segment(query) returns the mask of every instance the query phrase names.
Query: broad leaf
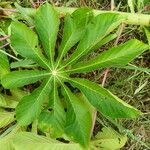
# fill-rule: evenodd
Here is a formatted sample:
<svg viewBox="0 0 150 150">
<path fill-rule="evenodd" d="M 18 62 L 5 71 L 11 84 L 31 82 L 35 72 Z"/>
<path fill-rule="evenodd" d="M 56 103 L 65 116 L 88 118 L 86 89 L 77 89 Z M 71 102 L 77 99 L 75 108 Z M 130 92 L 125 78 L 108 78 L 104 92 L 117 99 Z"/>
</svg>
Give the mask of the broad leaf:
<svg viewBox="0 0 150 150">
<path fill-rule="evenodd" d="M 86 62 L 80 62 L 73 66 L 73 69 L 72 67 L 71 72 L 85 72 L 106 67 L 119 67 L 123 66 L 127 64 L 143 52 L 148 49 L 148 45 L 145 44 L 135 39 L 133 39 L 123 44 L 112 48 L 107 51 L 103 52 L 97 56 L 95 56 L 97 57 Z"/>
<path fill-rule="evenodd" d="M 63 35 L 61 44 L 58 51 L 59 53 L 57 60 L 58 58 L 58 64 L 57 64 L 58 66 L 62 58 L 70 49 L 71 48 L 81 39 L 84 34 L 86 25 L 89 23 L 89 19 L 91 19 L 92 15 L 91 9 L 85 8 L 81 8 L 79 9 L 78 9 L 70 15 L 68 14 L 65 16 L 64 27 Z"/>
<path fill-rule="evenodd" d="M 90 136 L 92 125 L 92 117 L 89 110 L 88 111 L 88 106 L 87 108 L 85 104 L 84 106 L 84 102 L 79 99 L 69 90 L 67 86 L 63 85 L 65 92 L 65 94 L 67 102 L 67 110 L 66 121 L 65 132 L 74 140 L 78 142 L 82 145 L 86 147 L 89 145 Z"/>
<path fill-rule="evenodd" d="M 23 97 L 21 101 L 17 107 L 16 110 L 16 117 L 18 121 L 19 124 L 22 125 L 29 125 L 32 121 L 38 117 L 41 111 L 41 109 L 42 105 L 48 96 L 47 92 L 48 93 L 50 93 L 52 88 L 51 82 L 51 78 L 46 81 L 48 82 L 42 83 L 44 84 L 40 86 L 40 87 L 33 91 L 31 95 Z"/>
<path fill-rule="evenodd" d="M 13 22 L 11 25 L 11 38 L 10 36 L 11 45 L 16 51 L 18 53 L 24 57 L 25 57 L 34 61 L 38 64 L 45 68 L 49 68 L 48 63 L 48 62 L 44 56 L 42 54 L 38 46 L 38 39 L 36 34 L 30 29 L 27 26 L 22 23 L 17 22 Z"/>
<path fill-rule="evenodd" d="M 66 115 L 63 107 L 61 103 L 60 99 L 58 95 L 57 87 L 56 82 L 54 77 L 53 85 L 54 83 L 54 88 L 50 96 L 50 100 L 49 101 L 50 105 L 49 107 L 53 110 L 49 111 L 46 111 L 42 112 L 39 118 L 39 125 L 42 130 L 42 131 L 47 132 L 49 132 L 51 136 L 56 137 L 60 137 L 64 132 L 64 130 L 65 118 L 66 120 L 65 115 Z"/>
<path fill-rule="evenodd" d="M 1 83 L 2 81 L 2 83 L 4 87 L 9 89 L 17 87 L 22 87 L 22 86 L 37 82 L 39 80 L 43 79 L 47 77 L 50 77 L 51 74 L 49 72 L 45 71 L 28 70 L 23 70 L 25 71 L 15 71 L 8 74 L 3 77 Z"/>
<path fill-rule="evenodd" d="M 45 150 L 51 150 L 49 149 L 56 150 L 83 150 L 80 145 L 75 143 L 71 143 L 67 144 L 59 142 L 55 140 L 41 136 L 39 136 L 35 134 L 27 132 L 23 132 L 18 134 L 13 138 L 13 142 L 14 148 L 16 150 L 25 150 L 30 149 L 35 150 L 39 149 L 40 150 L 40 149 Z"/>
<path fill-rule="evenodd" d="M 104 127 L 106 128 L 102 128 L 102 132 L 98 132 L 98 134 L 97 134 L 95 139 L 93 141 L 92 140 L 90 144 L 91 150 L 95 150 L 95 148 L 101 150 L 117 150 L 123 147 L 127 141 L 127 136 L 124 136 L 118 133 L 114 130 L 112 128 Z"/>
<path fill-rule="evenodd" d="M 57 37 L 57 33 L 59 29 L 59 18 L 58 14 L 54 9 L 52 6 L 47 3 L 46 4 L 40 7 L 37 11 L 35 17 L 35 26 L 36 30 L 39 35 L 40 39 L 42 43 L 47 56 L 50 60 L 52 66 L 53 66 L 54 54 L 55 45 Z"/>
<path fill-rule="evenodd" d="M 94 107 L 98 109 L 97 110 L 103 114 L 112 118 L 134 118 L 142 114 L 141 113 L 141 112 L 129 105 L 120 99 L 104 88 L 97 84 L 92 82 L 85 79 L 76 78 L 72 78 L 68 80 L 73 83 L 76 87 L 78 87 L 85 96 Z"/>
<path fill-rule="evenodd" d="M 71 64 L 77 60 L 82 56 L 86 54 L 94 48 L 94 47 L 98 45 L 100 41 L 112 31 L 121 23 L 123 19 L 117 14 L 105 13 L 107 14 L 101 14 L 97 16 L 92 20 L 87 29 L 84 36 L 80 42 L 77 48 L 73 54 L 71 56 L 65 63 L 65 65 L 67 65 Z"/>
</svg>

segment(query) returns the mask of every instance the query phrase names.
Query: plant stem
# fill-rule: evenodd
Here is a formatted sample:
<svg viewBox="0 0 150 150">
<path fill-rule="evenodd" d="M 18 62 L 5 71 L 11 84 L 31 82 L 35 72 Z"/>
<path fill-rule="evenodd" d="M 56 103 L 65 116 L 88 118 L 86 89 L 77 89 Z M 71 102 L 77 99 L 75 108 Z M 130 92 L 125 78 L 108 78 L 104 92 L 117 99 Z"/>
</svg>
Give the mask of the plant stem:
<svg viewBox="0 0 150 150">
<path fill-rule="evenodd" d="M 2 53 L 18 61 L 21 60 L 12 55 L 0 49 L 0 53 Z"/>
<path fill-rule="evenodd" d="M 124 18 L 126 18 L 124 22 L 124 23 L 128 24 L 137 25 L 150 26 L 150 15 L 146 14 L 132 13 L 123 12 L 119 11 L 114 11 L 98 10 L 94 9 L 93 12 L 95 16 L 100 14 L 105 13 L 119 14 Z M 77 8 L 65 7 L 55 7 L 56 11 L 57 10 L 60 15 L 60 16 L 64 16 L 65 14 L 70 13 L 70 14 L 74 12 Z M 36 9 L 32 8 L 22 8 L 26 14 L 27 16 L 34 17 L 36 13 Z M 13 10 L 14 12 L 18 12 L 19 11 Z M 9 11 L 9 9 L 6 10 Z"/>
<path fill-rule="evenodd" d="M 111 11 L 99 10 L 95 10 L 94 8 L 93 13 L 94 11 L 94 15 L 98 15 L 104 13 L 109 13 L 118 14 L 122 15 L 122 17 L 126 18 L 125 23 L 128 24 L 139 25 L 150 26 L 150 15 L 145 14 L 131 13 L 116 11 Z M 58 7 L 56 8 L 57 10 L 60 14 L 73 13 L 77 8 L 62 7 Z"/>
</svg>

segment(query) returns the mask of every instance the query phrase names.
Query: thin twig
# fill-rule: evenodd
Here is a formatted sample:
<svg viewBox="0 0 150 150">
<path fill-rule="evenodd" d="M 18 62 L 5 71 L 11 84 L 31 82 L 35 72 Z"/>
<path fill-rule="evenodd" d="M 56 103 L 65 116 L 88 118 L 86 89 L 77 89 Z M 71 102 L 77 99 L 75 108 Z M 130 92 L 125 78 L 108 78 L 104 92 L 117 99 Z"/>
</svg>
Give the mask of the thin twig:
<svg viewBox="0 0 150 150">
<path fill-rule="evenodd" d="M 6 52 L 2 50 L 0 50 L 0 53 L 2 53 L 18 61 L 19 61 L 21 60 L 12 55 L 7 53 L 8 52 Z"/>
<path fill-rule="evenodd" d="M 1 49 L 9 45 L 11 43 L 7 43 L 1 46 L 0 45 L 0 49 Z"/>
<path fill-rule="evenodd" d="M 125 28 L 126 24 L 124 23 L 122 23 L 118 33 L 116 34 L 118 35 L 116 41 L 114 43 L 115 46 L 118 44 L 119 40 L 124 28 Z"/>
<path fill-rule="evenodd" d="M 104 72 L 104 76 L 102 82 L 102 86 L 106 85 L 105 84 L 106 79 L 110 70 L 109 69 L 108 67 Z"/>
<path fill-rule="evenodd" d="M 30 2 L 33 8 L 36 8 L 36 4 L 32 1 L 34 0 L 30 0 Z"/>
<path fill-rule="evenodd" d="M 115 9 L 115 1 L 113 0 L 111 0 L 111 11 L 114 11 Z"/>
<path fill-rule="evenodd" d="M 0 37 L 0 42 L 5 40 L 9 38 L 10 36 L 11 35 L 7 35 L 5 36 L 1 38 Z"/>
</svg>

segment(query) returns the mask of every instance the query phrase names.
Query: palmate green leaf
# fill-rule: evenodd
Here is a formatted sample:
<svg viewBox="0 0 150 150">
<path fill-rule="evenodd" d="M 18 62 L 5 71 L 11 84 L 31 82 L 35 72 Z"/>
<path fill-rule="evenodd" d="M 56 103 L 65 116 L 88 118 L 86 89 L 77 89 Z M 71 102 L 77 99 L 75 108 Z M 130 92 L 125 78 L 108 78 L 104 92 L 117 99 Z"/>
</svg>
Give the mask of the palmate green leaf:
<svg viewBox="0 0 150 150">
<path fill-rule="evenodd" d="M 57 37 L 57 33 L 59 29 L 59 18 L 58 14 L 54 9 L 52 6 L 47 3 L 43 5 L 37 10 L 35 17 L 35 27 L 38 34 L 42 43 L 47 56 L 50 60 L 51 61 L 51 65 L 53 64 L 54 56 L 54 50 Z"/>
<path fill-rule="evenodd" d="M 97 134 L 95 139 L 92 139 L 94 140 L 90 142 L 90 148 L 91 146 L 90 150 L 96 150 L 94 149 L 105 150 L 117 150 L 123 147 L 127 141 L 127 136 L 123 135 L 122 135 L 118 133 L 114 130 L 113 129 L 108 127 L 104 127 L 103 129 L 102 127 L 102 132 L 98 132 L 98 134 Z"/>
<path fill-rule="evenodd" d="M 16 117 L 19 125 L 24 126 L 28 125 L 37 119 L 40 119 L 39 123 L 43 133 L 49 134 L 54 137 L 61 137 L 63 132 L 71 139 L 79 143 L 87 149 L 88 149 L 92 126 L 92 118 L 93 113 L 90 109 L 94 107 L 104 115 L 114 118 L 133 118 L 141 114 L 141 112 L 122 101 L 107 90 L 96 84 L 85 79 L 69 78 L 70 73 L 88 71 L 102 67 L 111 67 L 111 65 L 118 68 L 118 63 L 122 65 L 126 64 L 141 53 L 147 48 L 147 45 L 140 43 L 139 41 L 133 40 L 124 44 L 109 50 L 101 54 L 94 59 L 89 61 L 89 63 L 92 67 L 87 66 L 88 62 L 81 62 L 81 58 L 86 55 L 115 38 L 117 34 L 112 34 L 113 30 L 117 28 L 123 20 L 120 15 L 108 13 L 99 15 L 90 20 L 91 11 L 87 9 L 79 9 L 74 14 L 66 16 L 65 21 L 63 38 L 58 49 L 58 59 L 55 51 L 57 34 L 59 26 L 59 18 L 57 13 L 53 7 L 47 3 L 38 9 L 35 19 L 35 28 L 38 35 L 38 36 L 32 31 L 35 29 L 30 29 L 22 23 L 15 22 L 11 24 L 11 37 L 10 39 L 12 47 L 23 57 L 36 63 L 35 65 L 40 65 L 39 71 L 34 70 L 16 71 L 5 75 L 2 79 L 2 84 L 7 88 L 21 87 L 39 81 L 43 83 L 29 95 L 22 98 L 16 109 Z M 79 145 L 72 143 L 73 147 L 68 144 L 60 143 L 52 141 L 53 143 L 48 144 L 43 140 L 32 135 L 33 139 L 28 137 L 24 139 L 24 135 L 22 135 L 15 138 L 14 143 L 16 149 L 26 149 L 28 145 L 30 149 L 64 149 L 79 149 Z M 71 56 L 69 60 L 64 60 L 66 53 L 76 44 L 78 44 L 76 51 Z M 73 94 L 71 85 L 75 86 L 82 93 L 84 98 L 80 98 L 77 94 Z M 41 42 L 39 47 L 38 44 L 38 37 L 39 36 Z M 60 106 L 63 98 L 64 105 Z M 47 103 L 48 99 L 50 100 L 49 105 Z M 85 105 L 88 100 L 89 105 Z M 75 64 L 78 59 L 79 63 Z M 45 69 L 41 71 L 41 67 Z M 83 11 L 83 15 L 79 16 L 80 15 Z M 65 82 L 70 82 L 71 84 L 67 83 Z M 64 114 L 64 108 L 66 111 Z M 86 67 L 85 69 L 81 67 Z"/>
<path fill-rule="evenodd" d="M 45 68 L 49 68 L 48 62 L 44 56 L 43 56 L 41 51 L 40 50 L 38 46 L 38 38 L 36 34 L 24 24 L 22 23 L 16 22 L 12 22 L 11 25 L 11 38 L 10 36 L 11 45 L 15 50 L 18 53 L 22 56 L 32 60 L 36 62 L 38 64 Z"/>
<path fill-rule="evenodd" d="M 36 89 L 28 96 L 23 97 L 22 99 L 18 105 L 16 109 L 16 116 L 17 120 L 20 125 L 29 125 L 32 121 L 38 117 L 41 111 L 42 104 L 43 104 L 45 100 L 46 102 L 46 98 L 50 95 L 46 94 L 48 93 L 50 94 L 52 89 L 51 80 L 51 78 L 49 79 L 45 82 L 40 87 Z"/>
<path fill-rule="evenodd" d="M 9 71 L 9 64 L 8 59 L 6 55 L 0 52 L 0 80 L 3 75 L 8 73 Z"/>
<path fill-rule="evenodd" d="M 2 81 L 2 84 L 4 87 L 9 89 L 18 87 L 22 87 L 22 86 L 37 82 L 37 81 L 45 78 L 50 76 L 51 74 L 47 71 L 30 70 L 24 70 L 22 71 L 14 71 L 9 73 L 3 77 L 1 83 Z"/>
<path fill-rule="evenodd" d="M 90 60 L 86 62 L 80 62 L 74 65 L 71 70 L 70 72 L 86 72 L 106 67 L 119 67 L 124 66 L 134 59 L 136 57 L 146 50 L 148 49 L 148 45 L 145 44 L 135 39 L 132 39 L 125 43 L 118 46 L 112 48 L 107 51 L 103 52 L 97 56 L 93 59 Z"/>
<path fill-rule="evenodd" d="M 60 137 L 64 132 L 64 126 L 66 117 L 65 114 L 66 116 L 64 109 L 62 105 L 58 94 L 56 82 L 54 77 L 53 85 L 54 83 L 52 94 L 51 92 L 49 103 L 51 111 L 45 111 L 40 114 L 39 119 L 39 125 L 40 129 L 45 132 L 49 132 L 52 137 Z"/>
<path fill-rule="evenodd" d="M 1 111 L 0 112 L 0 128 L 4 128 L 5 127 L 11 123 L 15 120 L 14 116 L 14 112 L 7 112 L 3 111 L 5 112 Z"/>
<path fill-rule="evenodd" d="M 15 150 L 28 150 L 26 149 L 38 150 L 36 149 L 41 150 L 41 149 L 44 150 L 83 150 L 81 146 L 79 144 L 75 143 L 67 143 L 69 144 L 59 142 L 55 140 L 48 138 L 47 138 L 43 136 L 39 136 L 35 134 L 27 132 L 22 132 L 18 134 L 13 138 L 12 142 L 13 140 L 13 145 Z"/>
<path fill-rule="evenodd" d="M 85 32 L 85 28 L 89 22 L 92 16 L 92 12 L 91 9 L 87 8 L 81 8 L 79 9 L 78 9 L 70 15 L 71 14 L 68 14 L 65 16 L 64 27 L 63 35 L 61 44 L 58 51 L 59 52 L 58 59 L 57 57 L 58 62 L 57 64 L 58 66 L 62 58 L 70 49 L 71 48 L 82 38 Z"/>
<path fill-rule="evenodd" d="M 83 56 L 93 49 L 95 46 L 99 45 L 99 42 L 106 36 L 116 28 L 123 20 L 120 15 L 116 14 L 107 13 L 105 14 L 101 14 L 95 17 L 91 22 L 85 32 L 84 36 L 80 42 L 77 48 L 73 54 L 71 56 L 64 64 L 64 65 L 68 65 L 71 64 L 76 61 Z"/>
<path fill-rule="evenodd" d="M 90 135 L 92 127 L 92 116 L 90 112 L 86 106 L 83 101 L 82 101 L 71 92 L 68 87 L 63 84 L 64 89 L 65 91 L 65 95 L 67 103 L 67 108 L 66 121 L 65 130 L 66 134 L 70 136 L 71 139 L 75 141 L 80 143 L 82 146 L 87 147 L 89 145 Z"/>
<path fill-rule="evenodd" d="M 109 91 L 97 84 L 85 79 L 76 78 L 72 79 L 74 78 L 69 79 L 68 77 L 68 80 L 74 85 L 80 89 L 81 91 L 93 106 L 100 112 L 104 115 L 108 116 L 112 118 L 134 118 L 142 114 L 142 113 L 133 107 L 129 105 L 114 95 Z"/>
</svg>

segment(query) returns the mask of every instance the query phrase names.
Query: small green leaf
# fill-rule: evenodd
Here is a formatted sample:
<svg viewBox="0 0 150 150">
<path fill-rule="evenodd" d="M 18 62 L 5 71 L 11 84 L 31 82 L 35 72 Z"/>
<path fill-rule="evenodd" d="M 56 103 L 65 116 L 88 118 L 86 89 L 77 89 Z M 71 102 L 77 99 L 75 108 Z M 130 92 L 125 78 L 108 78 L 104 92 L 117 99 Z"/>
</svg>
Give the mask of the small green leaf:
<svg viewBox="0 0 150 150">
<path fill-rule="evenodd" d="M 109 91 L 97 84 L 92 82 L 85 79 L 75 78 L 74 79 L 72 78 L 70 79 L 68 78 L 70 82 L 81 90 L 81 91 L 89 101 L 97 110 L 103 114 L 112 118 L 134 118 L 142 114 L 142 113 L 133 107 L 123 101 L 114 95 Z"/>
<path fill-rule="evenodd" d="M 43 5 L 37 10 L 35 17 L 35 27 L 38 34 L 42 43 L 46 54 L 49 59 L 50 59 L 51 65 L 53 64 L 53 60 L 54 56 L 56 40 L 57 39 L 57 35 L 59 28 L 59 17 L 57 11 L 49 4 L 47 3 Z"/>
<path fill-rule="evenodd" d="M 47 92 L 48 93 L 50 93 L 52 89 L 52 87 L 50 83 L 51 83 L 51 77 L 50 79 L 38 88 L 35 90 L 28 96 L 23 97 L 19 104 L 18 105 L 16 109 L 16 116 L 17 120 L 20 125 L 29 125 L 32 121 L 38 117 L 41 111 L 41 109 L 42 105 L 48 96 Z"/>
<path fill-rule="evenodd" d="M 37 81 L 45 78 L 50 76 L 51 74 L 47 71 L 30 70 L 24 70 L 22 71 L 15 71 L 11 72 L 3 77 L 1 82 L 4 87 L 9 89 L 18 87 L 22 87 L 22 86 L 37 82 Z"/>
<path fill-rule="evenodd" d="M 11 25 L 11 38 L 10 36 L 11 45 L 16 51 L 18 53 L 22 56 L 32 60 L 36 62 L 38 64 L 45 68 L 49 68 L 48 62 L 44 56 L 43 56 L 41 51 L 40 50 L 38 46 L 38 38 L 36 34 L 24 24 L 22 23 L 16 22 L 12 22 Z"/>
<path fill-rule="evenodd" d="M 148 49 L 148 45 L 145 44 L 135 39 L 131 40 L 130 40 L 127 42 L 118 46 L 112 48 L 107 51 L 103 52 L 97 56 L 93 59 L 90 60 L 86 62 L 80 62 L 73 66 L 73 69 L 69 72 L 85 72 L 94 70 L 106 67 L 118 67 L 125 66 L 127 64 L 142 53 L 143 52 Z"/>
<path fill-rule="evenodd" d="M 97 134 L 95 139 L 93 141 L 92 140 L 90 144 L 91 150 L 94 146 L 96 149 L 105 150 L 117 150 L 123 147 L 127 141 L 127 136 L 122 135 L 118 133 L 114 130 L 112 128 L 104 127 L 103 129 L 102 127 L 102 132 L 98 132 L 98 134 Z"/>
<path fill-rule="evenodd" d="M 83 101 L 82 101 L 68 89 L 68 87 L 63 84 L 64 89 L 65 91 L 65 95 L 67 102 L 67 110 L 66 121 L 65 130 L 66 134 L 70 136 L 73 140 L 78 142 L 85 147 L 87 147 L 89 145 L 90 135 L 92 127 L 92 116 L 90 112 L 86 106 Z"/>
</svg>

